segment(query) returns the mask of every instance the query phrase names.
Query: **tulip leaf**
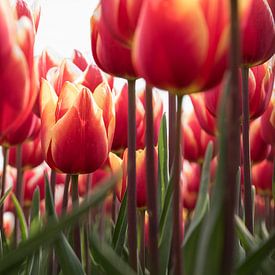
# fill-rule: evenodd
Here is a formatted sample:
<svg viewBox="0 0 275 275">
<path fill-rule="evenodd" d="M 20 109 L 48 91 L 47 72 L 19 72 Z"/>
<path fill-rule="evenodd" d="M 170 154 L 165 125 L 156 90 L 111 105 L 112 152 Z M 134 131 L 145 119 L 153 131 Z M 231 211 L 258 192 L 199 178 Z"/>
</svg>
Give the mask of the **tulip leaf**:
<svg viewBox="0 0 275 275">
<path fill-rule="evenodd" d="M 173 226 L 172 228 L 173 221 L 172 212 L 172 203 L 173 193 L 172 184 L 173 184 L 172 180 L 170 180 L 166 192 L 163 209 L 161 215 L 159 229 L 159 243 L 158 241 L 160 260 L 160 274 L 166 274 L 168 266 L 171 247 Z"/>
<path fill-rule="evenodd" d="M 0 198 L 0 207 L 1 207 L 10 193 L 12 189 L 12 187 L 10 187 L 4 194 L 2 198 Z"/>
<path fill-rule="evenodd" d="M 159 133 L 158 144 L 158 168 L 159 166 L 158 173 L 158 181 L 159 179 L 158 186 L 158 202 L 160 210 L 163 208 L 164 204 L 165 195 L 168 184 L 168 165 L 167 158 L 168 160 L 167 145 L 167 121 L 166 114 L 164 113 L 161 121 Z"/>
<path fill-rule="evenodd" d="M 95 188 L 94 192 L 89 196 L 83 200 L 79 207 L 74 207 L 71 213 L 68 214 L 63 217 L 57 222 L 48 223 L 43 229 L 33 236 L 30 237 L 27 241 L 21 242 L 18 248 L 10 251 L 4 255 L 0 260 L 0 274 L 10 274 L 9 272 L 16 266 L 22 263 L 26 258 L 32 254 L 43 245 L 49 245 L 55 241 L 61 231 L 79 221 L 80 217 L 81 217 L 88 212 L 90 208 L 94 207 L 100 203 L 114 186 L 117 181 L 117 176 L 113 176 L 112 178 L 105 181 L 105 184 L 101 184 L 99 188 Z"/>
<path fill-rule="evenodd" d="M 213 144 L 211 141 L 208 145 L 205 155 L 200 183 L 200 188 L 196 205 L 194 212 L 194 215 L 185 236 L 183 247 L 184 266 L 186 274 L 193 274 L 194 270 L 194 260 L 196 256 L 197 252 L 199 237 L 202 224 L 205 216 L 208 210 L 209 202 L 208 188 L 210 180 L 210 163 L 212 158 L 213 152 Z"/>
<path fill-rule="evenodd" d="M 64 274 L 70 274 L 74 275 L 81 274 L 85 274 L 78 258 L 74 252 L 68 241 L 63 233 L 58 233 L 58 237 L 54 243 L 54 247 L 58 261 Z M 46 201 L 45 201 L 47 216 L 53 220 L 55 222 L 59 221 L 56 215 L 51 188 L 46 174 L 45 173 L 46 193 Z"/>
<path fill-rule="evenodd" d="M 119 255 L 116 254 L 112 247 L 107 244 L 107 243 L 103 241 L 99 242 L 99 240 L 95 233 L 92 233 L 90 237 L 90 244 L 92 255 L 95 261 L 104 269 L 105 273 L 105 274 L 120 275 L 132 275 L 136 274 L 127 263 L 124 262 Z"/>
<path fill-rule="evenodd" d="M 227 97 L 229 93 L 229 88 L 228 84 L 222 98 L 220 105 L 219 126 L 219 158 L 216 176 L 215 184 L 213 188 L 212 193 L 209 212 L 206 216 L 200 230 L 196 258 L 194 264 L 195 266 L 194 275 L 216 275 L 221 274 L 222 260 L 224 244 L 225 220 L 225 191 L 227 187 L 225 184 L 227 181 L 225 177 L 227 154 L 227 147 L 228 143 L 227 138 L 227 133 L 225 117 L 225 107 Z M 233 183 L 236 179 L 237 175 L 237 170 L 236 173 Z M 231 207 L 235 208 L 235 204 Z"/>
<path fill-rule="evenodd" d="M 274 250 L 275 244 L 275 232 L 273 232 L 273 234 L 266 240 L 261 243 L 258 248 L 248 255 L 244 262 L 237 268 L 236 273 L 238 275 L 243 275 L 252 274 L 256 271 L 260 269 L 264 263 L 264 261 L 270 257 L 271 253 L 275 253 L 275 248 Z M 273 272 L 274 270 L 274 262 L 273 260 Z"/>
<path fill-rule="evenodd" d="M 24 214 L 22 209 L 17 199 L 13 193 L 12 192 L 11 197 L 12 201 L 14 205 L 19 222 L 21 232 L 21 236 L 23 241 L 27 240 L 28 236 L 28 229 Z"/>
<path fill-rule="evenodd" d="M 113 247 L 117 254 L 121 255 L 123 248 L 123 247 L 125 240 L 127 225 L 127 190 L 126 190 L 120 206 L 120 210 L 119 211 L 118 216 L 113 235 L 112 243 Z"/>
</svg>

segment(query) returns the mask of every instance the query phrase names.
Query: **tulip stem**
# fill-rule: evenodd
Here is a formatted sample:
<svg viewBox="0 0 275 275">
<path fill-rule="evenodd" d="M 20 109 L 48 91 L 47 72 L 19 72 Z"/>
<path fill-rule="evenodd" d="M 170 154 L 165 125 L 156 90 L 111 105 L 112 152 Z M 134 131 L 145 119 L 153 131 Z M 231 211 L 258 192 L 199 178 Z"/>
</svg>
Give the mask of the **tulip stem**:
<svg viewBox="0 0 275 275">
<path fill-rule="evenodd" d="M 22 165 L 22 146 L 20 143 L 16 148 L 16 167 L 17 171 L 16 184 L 16 189 L 15 194 L 21 207 L 23 208 L 23 193 L 22 180 L 23 176 Z M 17 215 L 15 215 L 15 227 L 14 231 L 15 233 L 15 237 L 14 242 L 15 240 L 15 245 L 16 247 L 18 243 L 20 238 L 19 233 L 19 221 Z"/>
<path fill-rule="evenodd" d="M 127 208 L 128 230 L 128 234 L 129 254 L 130 264 L 135 271 L 137 271 L 137 225 L 136 202 L 136 116 L 136 112 L 135 84 L 135 80 L 128 80 L 128 161 L 127 165 L 128 179 L 128 185 Z"/>
<path fill-rule="evenodd" d="M 62 204 L 62 215 L 66 214 L 67 210 L 68 200 L 69 187 L 70 183 L 70 178 L 71 178 L 69 174 L 67 174 L 66 177 L 64 187 L 63 199 Z"/>
<path fill-rule="evenodd" d="M 50 181 L 52 192 L 54 202 L 55 200 L 55 193 L 56 177 L 56 173 L 52 168 L 51 172 Z"/>
<path fill-rule="evenodd" d="M 143 209 L 142 208 L 139 212 L 139 229 L 140 227 L 139 234 L 140 238 L 139 239 L 139 256 L 141 269 L 144 275 L 145 273 L 145 227 L 144 229 L 145 223 L 145 210 Z M 150 274 L 152 274 L 151 272 Z"/>
<path fill-rule="evenodd" d="M 74 248 L 75 252 L 81 262 L 81 256 L 80 237 L 80 228 L 78 223 L 77 223 L 74 228 L 73 233 L 73 238 Z M 72 182 L 71 187 L 72 185 L 72 202 L 74 207 L 78 207 L 79 205 L 78 185 L 78 175 L 71 175 Z"/>
<path fill-rule="evenodd" d="M 149 244 L 150 266 L 150 274 L 155 275 L 159 274 L 158 269 L 159 264 L 158 241 L 158 223 L 157 202 L 156 177 L 155 172 L 154 135 L 153 115 L 152 94 L 152 88 L 148 85 L 146 85 L 146 113 L 145 111 L 146 119 L 146 182 L 147 198 L 146 198 L 148 210 L 149 218 Z"/>
<path fill-rule="evenodd" d="M 175 152 L 173 166 L 172 180 L 173 180 L 173 220 L 173 254 L 174 274 L 182 274 L 181 238 L 180 230 L 181 232 L 180 215 L 181 215 L 180 210 L 181 209 L 180 204 L 181 203 L 180 196 L 181 192 L 180 188 L 181 156 L 180 158 L 181 146 L 181 124 L 182 102 L 183 96 L 179 95 L 177 98 L 177 110 L 176 117 L 175 148 Z"/>
<path fill-rule="evenodd" d="M 171 174 L 174 158 L 175 150 L 175 132 L 176 110 L 176 96 L 173 94 L 172 93 L 168 93 L 168 97 L 169 111 L 168 115 L 169 129 L 169 170 Z"/>
<path fill-rule="evenodd" d="M 230 78 L 230 91 L 226 106 L 226 123 L 225 127 L 227 128 L 225 140 L 228 140 L 225 153 L 224 176 L 225 180 L 224 184 L 225 188 L 225 192 L 223 200 L 224 218 L 224 241 L 221 266 L 221 274 L 232 274 L 235 240 L 235 233 L 234 222 L 235 208 L 237 196 L 237 175 L 240 162 L 240 119 L 239 115 L 240 105 L 239 82 L 240 47 L 239 38 L 238 0 L 230 0 L 230 7 L 231 22 L 230 35 L 230 69 L 231 73 Z"/>
<path fill-rule="evenodd" d="M 2 198 L 4 195 L 5 194 L 6 180 L 7 167 L 8 161 L 8 148 L 3 146 L 2 148 L 3 158 L 3 167 L 1 181 L 1 194 L 0 198 Z M 3 227 L 3 221 L 4 207 L 4 203 L 1 207 L 0 205 L 0 229 L 3 234 L 4 234 Z"/>
<path fill-rule="evenodd" d="M 252 197 L 252 193 L 251 170 L 251 159 L 250 155 L 249 132 L 249 102 L 248 85 L 248 81 L 249 69 L 245 67 L 242 70 L 242 113 L 243 111 L 242 118 L 242 123 L 243 121 L 242 127 L 243 149 L 243 157 L 244 165 L 243 163 L 244 175 L 244 197 L 245 219 L 245 224 L 249 231 L 253 234 L 254 228 L 253 224 Z"/>
</svg>

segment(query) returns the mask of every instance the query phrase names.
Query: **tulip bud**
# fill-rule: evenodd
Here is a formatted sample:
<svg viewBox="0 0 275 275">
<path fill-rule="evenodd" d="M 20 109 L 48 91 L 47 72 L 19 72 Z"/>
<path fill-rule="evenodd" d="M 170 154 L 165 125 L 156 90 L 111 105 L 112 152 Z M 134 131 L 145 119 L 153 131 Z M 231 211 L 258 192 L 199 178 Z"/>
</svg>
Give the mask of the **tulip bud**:
<svg viewBox="0 0 275 275">
<path fill-rule="evenodd" d="M 63 86 L 59 98 L 57 98 L 56 93 L 48 81 L 43 79 L 41 89 L 41 97 L 40 101 L 42 126 L 41 127 L 41 135 L 42 151 L 46 161 L 51 168 L 68 174 L 91 173 L 98 169 L 106 160 L 111 146 L 115 124 L 115 115 L 111 92 L 106 84 L 101 84 L 92 93 L 88 88 L 67 82 Z"/>
<path fill-rule="evenodd" d="M 84 72 L 88 65 L 88 63 L 86 59 L 81 52 L 75 49 L 74 50 L 72 56 L 72 62 L 79 68 Z"/>
<path fill-rule="evenodd" d="M 92 51 L 94 59 L 97 65 L 105 72 L 112 75 L 120 77 L 129 78 L 135 78 L 136 74 L 133 67 L 131 57 L 131 50 L 122 45 L 113 38 L 111 34 L 104 21 L 101 17 L 101 5 L 95 11 L 93 16 L 91 18 L 91 32 Z"/>
<path fill-rule="evenodd" d="M 272 196 L 272 181 L 273 167 L 273 163 L 269 161 L 265 160 L 260 163 L 256 164 L 252 166 L 252 182 L 256 188 L 258 194 Z"/>
<path fill-rule="evenodd" d="M 269 59 L 275 52 L 275 25 L 273 16 L 269 6 L 265 0 L 251 0 L 248 9 L 248 16 L 246 20 L 241 20 L 242 29 L 241 33 L 242 43 L 242 64 L 246 66 L 252 66 L 257 65 L 263 63 Z"/>
<path fill-rule="evenodd" d="M 189 114 L 189 115 L 186 119 L 185 123 L 182 126 L 182 136 L 183 140 L 182 153 L 185 159 L 190 161 L 193 162 L 197 162 L 199 163 L 203 161 L 203 160 L 208 143 L 211 141 L 215 143 L 215 137 L 209 135 L 204 131 L 201 128 L 196 116 L 194 112 L 193 112 Z"/>
</svg>

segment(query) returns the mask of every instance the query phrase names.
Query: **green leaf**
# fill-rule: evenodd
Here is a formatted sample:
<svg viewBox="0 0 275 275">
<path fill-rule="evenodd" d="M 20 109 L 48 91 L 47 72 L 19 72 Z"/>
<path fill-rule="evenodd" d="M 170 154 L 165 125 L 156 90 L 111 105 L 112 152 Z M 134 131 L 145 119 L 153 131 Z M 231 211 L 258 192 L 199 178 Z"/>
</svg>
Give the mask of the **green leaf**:
<svg viewBox="0 0 275 275">
<path fill-rule="evenodd" d="M 257 243 L 255 239 L 251 234 L 241 219 L 237 216 L 235 216 L 235 220 L 236 228 L 237 235 L 240 240 L 241 243 L 246 252 L 248 252 L 248 253 L 252 251 L 257 247 Z"/>
<path fill-rule="evenodd" d="M 26 242 L 21 242 L 18 248 L 10 251 L 3 256 L 0 260 L 0 274 L 9 274 L 9 270 L 15 266 L 21 263 L 27 257 L 43 245 L 49 245 L 55 241 L 61 231 L 79 221 L 80 217 L 87 213 L 91 207 L 94 207 L 100 203 L 114 186 L 117 181 L 118 177 L 114 176 L 105 182 L 105 184 L 101 184 L 100 188 L 96 188 L 93 193 L 84 200 L 79 207 L 75 207 L 72 212 L 68 214 L 63 217 L 57 222 L 48 223 L 41 231 L 34 236 L 31 236 Z"/>
<path fill-rule="evenodd" d="M 167 120 L 166 115 L 164 112 L 160 126 L 158 142 L 158 168 L 159 166 L 158 173 L 158 198 L 159 210 L 161 211 L 164 205 L 165 195 L 168 184 L 168 164 L 167 159 L 168 161 L 167 138 Z"/>
<path fill-rule="evenodd" d="M 64 274 L 70 274 L 74 275 L 81 274 L 85 274 L 78 258 L 74 252 L 68 241 L 63 233 L 58 233 L 58 237 L 54 243 L 54 247 L 58 261 Z M 58 222 L 58 219 L 56 215 L 51 188 L 46 173 L 45 175 L 46 191 L 46 195 L 45 200 L 46 210 L 48 217 L 52 217 L 54 221 Z"/>
<path fill-rule="evenodd" d="M 103 241 L 100 244 L 98 238 L 95 234 L 91 234 L 90 239 L 91 246 L 91 250 L 94 260 L 104 269 L 106 273 L 104 274 L 121 275 L 132 275 L 136 274 L 131 268 L 128 264 L 123 261 L 120 256 L 116 254 L 112 247 L 107 244 L 107 243 Z"/>
<path fill-rule="evenodd" d="M 200 232 L 203 220 L 208 210 L 209 202 L 208 188 L 210 181 L 210 163 L 212 158 L 213 152 L 213 143 L 209 143 L 206 151 L 203 165 L 199 191 L 198 198 L 191 223 L 185 236 L 183 247 L 184 266 L 185 274 L 193 274 L 195 266 L 194 265 L 194 260 L 196 256 Z"/>
<path fill-rule="evenodd" d="M 28 236 L 28 229 L 24 214 L 22 209 L 17 199 L 13 193 L 11 194 L 11 198 L 15 208 L 19 222 L 21 232 L 21 236 L 23 241 L 27 240 Z"/>
<path fill-rule="evenodd" d="M 121 255 L 123 248 L 124 243 L 125 241 L 127 225 L 127 216 L 126 218 L 127 210 L 127 190 L 126 190 L 122 201 L 121 203 L 119 212 L 118 216 L 113 235 L 112 244 L 113 247 L 117 254 Z"/>
<path fill-rule="evenodd" d="M 2 198 L 0 198 L 0 207 L 1 207 L 10 193 L 12 189 L 12 187 L 10 187 L 4 194 Z"/>
<path fill-rule="evenodd" d="M 275 233 L 273 233 L 268 240 L 263 241 L 256 250 L 255 250 L 250 254 L 249 254 L 244 262 L 237 268 L 236 273 L 238 275 L 244 275 L 251 274 L 260 269 L 265 260 L 269 257 L 272 251 L 273 251 L 274 254 L 275 244 Z"/>
<path fill-rule="evenodd" d="M 158 243 L 160 259 L 160 274 L 166 274 L 166 273 L 168 266 L 171 247 L 172 237 L 173 228 L 172 226 L 173 222 L 172 209 L 172 200 L 173 196 L 172 187 L 173 183 L 171 179 L 170 181 L 166 192 L 163 209 L 161 215 L 159 229 L 159 241 Z"/>
</svg>

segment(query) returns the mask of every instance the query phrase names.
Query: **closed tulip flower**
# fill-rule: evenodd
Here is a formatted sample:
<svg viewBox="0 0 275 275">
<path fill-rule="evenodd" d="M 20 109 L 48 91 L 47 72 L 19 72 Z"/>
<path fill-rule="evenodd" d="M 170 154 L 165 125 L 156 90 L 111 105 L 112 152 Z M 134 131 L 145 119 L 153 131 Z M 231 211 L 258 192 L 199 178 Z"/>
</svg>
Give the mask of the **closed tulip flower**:
<svg viewBox="0 0 275 275">
<path fill-rule="evenodd" d="M 189 1 L 170 0 L 166 1 L 158 0 L 153 1 L 144 1 L 140 14 L 134 37 L 133 46 L 133 62 L 138 75 L 142 77 L 152 85 L 158 87 L 165 89 L 178 94 L 183 94 L 196 92 L 213 87 L 220 82 L 226 68 L 228 56 L 229 10 L 228 1 L 222 1 L 218 0 L 212 1 L 207 0 Z M 249 1 L 240 1 L 240 12 L 245 18 L 246 10 Z"/>
<path fill-rule="evenodd" d="M 95 171 L 104 163 L 107 158 L 112 142 L 115 123 L 115 117 L 111 91 L 107 85 L 103 83 L 96 88 L 92 93 L 88 88 L 67 82 L 63 86 L 59 98 L 56 95 L 55 91 L 48 81 L 43 80 L 41 90 L 41 113 L 42 127 L 41 131 L 42 151 L 47 163 L 55 170 L 69 174 L 90 173 Z"/>
<path fill-rule="evenodd" d="M 211 136 L 201 129 L 201 127 L 194 112 L 192 112 L 186 117 L 184 127 L 182 127 L 182 136 L 183 140 L 182 153 L 185 159 L 188 160 L 192 162 L 196 162 L 201 163 L 203 160 L 207 146 L 210 141 L 215 142 L 215 137 Z"/>
<path fill-rule="evenodd" d="M 101 16 L 101 5 L 96 10 L 91 18 L 91 37 L 92 51 L 94 59 L 97 65 L 105 72 L 112 75 L 120 77 L 129 78 L 136 78 L 136 74 L 132 64 L 131 54 L 131 50 L 118 42 L 114 39 Z"/>
<path fill-rule="evenodd" d="M 270 8 L 266 0 L 251 0 L 249 4 L 248 11 L 248 16 L 246 20 L 241 19 L 242 27 L 241 35 L 242 41 L 242 51 L 241 49 L 242 57 L 242 64 L 249 67 L 264 63 L 266 61 L 275 53 L 275 25 L 273 16 Z"/>
<path fill-rule="evenodd" d="M 249 101 L 250 119 L 254 119 L 262 115 L 267 107 L 271 97 L 274 80 L 274 71 L 268 63 L 257 66 L 249 70 L 248 87 L 249 97 Z M 219 101 L 223 90 L 225 86 L 225 81 L 222 81 L 220 84 L 209 90 L 204 93 L 204 98 L 206 106 L 209 111 L 212 115 L 217 116 L 218 108 Z M 242 88 L 240 83 L 240 94 L 241 92 Z M 240 117 L 242 111 L 240 108 Z"/>
</svg>

